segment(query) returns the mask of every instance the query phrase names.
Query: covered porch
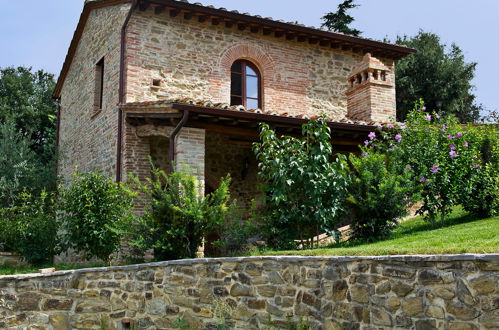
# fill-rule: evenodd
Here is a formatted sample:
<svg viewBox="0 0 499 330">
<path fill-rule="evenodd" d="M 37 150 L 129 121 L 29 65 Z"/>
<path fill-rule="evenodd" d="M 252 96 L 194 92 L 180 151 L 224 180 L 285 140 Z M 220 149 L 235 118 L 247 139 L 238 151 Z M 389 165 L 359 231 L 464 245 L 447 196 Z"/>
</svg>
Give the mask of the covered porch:
<svg viewBox="0 0 499 330">
<path fill-rule="evenodd" d="M 125 175 L 131 173 L 143 179 L 150 175 L 150 156 L 155 167 L 168 171 L 172 170 L 171 163 L 179 170 L 188 165 L 196 176 L 207 194 L 217 188 L 221 178 L 230 173 L 232 180 L 230 189 L 233 198 L 237 199 L 239 207 L 244 210 L 249 210 L 252 200 L 257 199 L 259 194 L 257 174 L 257 161 L 252 147 L 254 142 L 259 142 L 259 124 L 263 122 L 268 124 L 281 135 L 301 136 L 301 125 L 314 118 L 303 118 L 265 113 L 259 110 L 246 111 L 236 107 L 188 102 L 178 102 L 159 101 L 153 102 L 129 103 L 123 107 L 125 120 L 122 163 L 120 165 Z M 346 121 L 345 122 L 331 121 L 326 122 L 331 129 L 332 141 L 335 152 L 345 153 L 356 152 L 358 147 L 376 127 L 371 123 Z"/>
</svg>

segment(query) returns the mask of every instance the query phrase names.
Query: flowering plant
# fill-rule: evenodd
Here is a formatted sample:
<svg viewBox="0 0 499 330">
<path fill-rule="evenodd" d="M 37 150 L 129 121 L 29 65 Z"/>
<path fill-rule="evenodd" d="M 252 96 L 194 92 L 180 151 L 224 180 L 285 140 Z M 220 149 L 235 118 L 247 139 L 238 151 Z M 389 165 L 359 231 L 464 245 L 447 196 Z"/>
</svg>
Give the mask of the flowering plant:
<svg viewBox="0 0 499 330">
<path fill-rule="evenodd" d="M 452 207 L 460 203 L 460 198 L 465 192 L 463 182 L 467 182 L 476 169 L 473 165 L 477 162 L 478 146 L 472 143 L 473 139 L 473 132 L 460 125 L 454 117 L 450 117 L 427 111 L 422 100 L 418 100 L 414 109 L 408 116 L 406 123 L 387 127 L 382 127 L 377 134 L 379 138 L 372 141 L 371 147 L 384 151 L 400 166 L 413 173 L 415 183 L 419 185 L 423 206 L 418 210 L 418 214 L 423 214 L 431 223 L 436 224 L 438 214 L 442 225 L 446 215 L 450 213 Z"/>
</svg>

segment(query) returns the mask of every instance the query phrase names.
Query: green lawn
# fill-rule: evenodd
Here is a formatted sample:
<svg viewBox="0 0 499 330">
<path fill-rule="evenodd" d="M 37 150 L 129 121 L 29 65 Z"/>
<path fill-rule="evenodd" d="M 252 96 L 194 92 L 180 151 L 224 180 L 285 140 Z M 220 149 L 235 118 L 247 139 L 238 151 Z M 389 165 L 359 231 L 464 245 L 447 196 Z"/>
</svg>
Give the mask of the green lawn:
<svg viewBox="0 0 499 330">
<path fill-rule="evenodd" d="M 55 267 L 57 271 L 68 270 L 80 269 L 84 268 L 105 267 L 99 263 L 95 265 L 85 266 L 63 265 L 53 266 L 55 265 L 46 265 L 37 267 L 29 266 L 14 267 L 8 266 L 0 266 L 0 276 L 3 275 L 29 274 L 34 273 L 38 273 L 39 269 L 46 268 L 50 268 Z"/>
<path fill-rule="evenodd" d="M 420 217 L 415 218 L 402 224 L 393 233 L 389 239 L 372 243 L 344 243 L 328 248 L 299 251 L 265 251 L 263 255 L 291 255 L 314 256 L 369 256 L 384 255 L 407 254 L 411 255 L 418 254 L 449 254 L 472 253 L 499 253 L 499 217 L 484 219 L 477 219 L 467 214 L 460 209 L 456 209 L 449 217 L 444 228 L 434 228 Z M 0 267 L 0 275 L 24 274 L 29 273 L 37 273 L 39 268 L 47 268 L 52 266 L 48 265 L 43 267 Z M 57 266 L 57 270 L 62 270 L 84 268 L 67 265 Z M 259 251 L 258 255 L 262 255 Z"/>
<path fill-rule="evenodd" d="M 327 248 L 298 251 L 266 251 L 263 255 L 290 255 L 313 256 L 368 256 L 406 254 L 410 255 L 421 254 L 450 254 L 473 253 L 499 253 L 499 217 L 484 219 L 478 219 L 466 214 L 462 209 L 456 209 L 446 220 L 445 228 L 434 228 L 420 217 L 415 218 L 400 225 L 388 239 L 372 243 L 345 243 Z"/>
</svg>

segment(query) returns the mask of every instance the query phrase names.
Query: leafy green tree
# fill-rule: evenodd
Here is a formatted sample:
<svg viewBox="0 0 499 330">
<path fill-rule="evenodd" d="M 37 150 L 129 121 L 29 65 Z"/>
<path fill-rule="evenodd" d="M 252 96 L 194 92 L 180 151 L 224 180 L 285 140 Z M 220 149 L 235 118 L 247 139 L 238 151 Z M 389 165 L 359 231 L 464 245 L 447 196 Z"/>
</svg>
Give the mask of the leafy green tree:
<svg viewBox="0 0 499 330">
<path fill-rule="evenodd" d="M 54 76 L 41 70 L 35 72 L 29 67 L 7 68 L 0 69 L 0 123 L 13 122 L 18 134 L 29 141 L 29 147 L 36 155 L 31 161 L 36 168 L 36 176 L 31 188 L 38 190 L 47 189 L 51 190 L 55 189 L 56 174 L 55 167 L 55 147 L 57 102 L 51 98 L 55 84 Z"/>
<path fill-rule="evenodd" d="M 52 262 L 53 257 L 58 251 L 58 225 L 56 220 L 55 203 L 55 198 L 53 193 L 49 193 L 42 191 L 39 195 L 35 195 L 25 192 L 19 194 L 16 205 L 6 208 L 0 209 L 0 244 L 4 250 L 20 254 L 23 259 L 33 265 L 41 265 Z"/>
<path fill-rule="evenodd" d="M 358 7 L 358 5 L 353 2 L 356 0 L 345 0 L 340 4 L 339 4 L 337 12 L 331 12 L 322 17 L 323 22 L 322 26 L 327 28 L 330 30 L 356 36 L 358 36 L 362 33 L 360 30 L 350 27 L 350 25 L 355 19 L 351 15 L 347 14 L 348 10 Z"/>
<path fill-rule="evenodd" d="M 130 244 L 142 251 L 154 249 L 154 258 L 159 261 L 189 258 L 194 258 L 204 238 L 210 233 L 215 232 L 225 224 L 229 210 L 230 198 L 229 188 L 230 178 L 228 177 L 222 180 L 218 189 L 204 197 L 200 193 L 201 189 L 195 177 L 186 170 L 168 174 L 161 170 L 152 168 L 152 177 L 147 179 L 145 183 L 141 183 L 137 178 L 133 178 L 137 189 L 142 195 L 141 204 L 145 205 L 145 214 L 137 220 L 137 224 L 129 229 Z"/>
<path fill-rule="evenodd" d="M 407 46 L 416 49 L 417 53 L 397 61 L 396 71 L 397 83 L 397 116 L 399 121 L 405 120 L 414 102 L 423 98 L 428 108 L 437 110 L 442 115 L 455 115 L 461 123 L 474 122 L 479 119 L 482 106 L 477 104 L 473 93 L 474 87 L 472 83 L 477 63 L 470 63 L 466 62 L 463 52 L 455 43 L 449 48 L 441 42 L 440 37 L 433 33 L 421 31 L 413 37 L 398 37 L 396 42 Z"/>
<path fill-rule="evenodd" d="M 337 155 L 337 160 L 333 161 L 333 151 L 331 141 L 330 130 L 325 121 L 321 120 L 304 124 L 302 130 L 302 139 L 288 136 L 278 137 L 274 131 L 266 124 L 261 124 L 261 143 L 254 144 L 254 149 L 258 159 L 259 177 L 263 183 L 262 188 L 266 197 L 263 223 L 263 233 L 267 242 L 271 247 L 282 248 L 296 248 L 295 240 L 304 241 L 325 232 L 332 235 L 337 235 L 336 227 L 338 218 L 344 211 L 344 200 L 346 193 L 347 182 L 346 169 L 346 160 L 344 155 Z"/>
<path fill-rule="evenodd" d="M 17 129 L 13 120 L 10 119 L 0 124 L 0 207 L 11 207 L 16 201 L 18 196 L 23 191 L 24 187 L 32 187 L 36 171 L 35 160 L 36 156 L 30 147 L 30 142 L 28 138 L 22 136 Z"/>
<path fill-rule="evenodd" d="M 89 173 L 75 176 L 69 187 L 61 188 L 60 195 L 59 210 L 62 227 L 62 243 L 66 249 L 71 248 L 86 254 L 87 259 L 96 257 L 110 264 L 112 254 L 120 249 L 123 233 L 121 229 L 131 222 L 132 216 L 131 207 L 132 209 L 131 194 L 123 188 L 121 184 L 116 184 L 113 180 L 98 173 Z"/>
</svg>

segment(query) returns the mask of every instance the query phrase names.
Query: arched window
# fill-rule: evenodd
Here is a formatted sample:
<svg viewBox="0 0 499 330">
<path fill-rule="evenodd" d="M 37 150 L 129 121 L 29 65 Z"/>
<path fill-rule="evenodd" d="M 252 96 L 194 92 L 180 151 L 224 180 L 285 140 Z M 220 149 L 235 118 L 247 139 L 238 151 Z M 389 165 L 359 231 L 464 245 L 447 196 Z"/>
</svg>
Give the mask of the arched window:
<svg viewBox="0 0 499 330">
<path fill-rule="evenodd" d="M 262 108 L 261 85 L 261 77 L 258 69 L 252 62 L 245 60 L 238 60 L 231 66 L 231 105 L 242 105 L 248 109 L 253 109 Z"/>
</svg>

